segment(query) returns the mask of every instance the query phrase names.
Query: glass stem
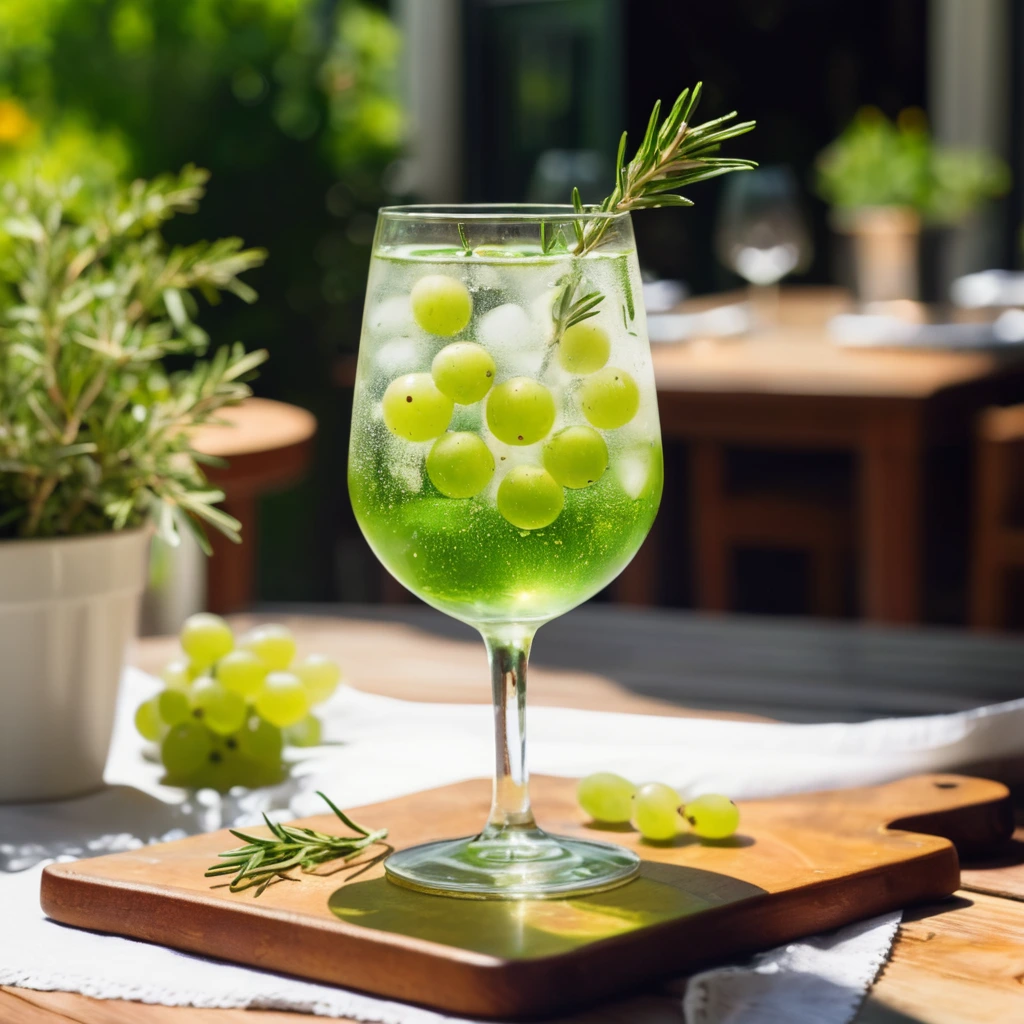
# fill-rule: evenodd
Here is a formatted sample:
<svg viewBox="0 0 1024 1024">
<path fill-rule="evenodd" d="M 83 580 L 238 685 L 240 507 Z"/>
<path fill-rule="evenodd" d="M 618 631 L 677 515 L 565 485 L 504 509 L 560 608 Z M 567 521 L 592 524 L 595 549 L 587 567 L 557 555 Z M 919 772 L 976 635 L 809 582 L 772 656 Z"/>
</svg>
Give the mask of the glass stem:
<svg viewBox="0 0 1024 1024">
<path fill-rule="evenodd" d="M 491 667 L 495 733 L 496 765 L 491 812 L 483 836 L 489 838 L 505 833 L 537 829 L 529 799 L 525 723 L 527 666 L 534 630 L 523 627 L 511 627 L 499 632 L 483 632 Z"/>
</svg>

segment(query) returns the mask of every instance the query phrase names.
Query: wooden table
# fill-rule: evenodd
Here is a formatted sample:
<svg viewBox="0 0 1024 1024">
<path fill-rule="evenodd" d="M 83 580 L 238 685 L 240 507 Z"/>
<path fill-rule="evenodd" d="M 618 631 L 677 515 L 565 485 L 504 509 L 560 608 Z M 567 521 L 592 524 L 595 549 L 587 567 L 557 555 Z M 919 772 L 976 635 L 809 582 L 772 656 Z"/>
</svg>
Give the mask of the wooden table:
<svg viewBox="0 0 1024 1024">
<path fill-rule="evenodd" d="M 212 485 L 224 491 L 223 509 L 241 523 L 242 544 L 235 544 L 213 529 L 208 531 L 213 552 L 208 566 L 206 604 L 208 610 L 223 614 L 250 607 L 257 596 L 255 587 L 258 499 L 265 494 L 297 482 L 304 475 L 312 456 L 312 440 L 316 431 L 316 420 L 308 411 L 285 403 L 253 397 L 234 407 L 224 409 L 218 416 L 224 423 L 203 425 L 193 436 L 193 444 L 197 451 L 226 460 L 227 465 L 207 467 L 207 475 Z"/>
<path fill-rule="evenodd" d="M 843 349 L 829 342 L 824 325 L 830 316 L 849 308 L 849 300 L 837 289 L 784 289 L 776 326 L 761 333 L 734 339 L 698 339 L 682 344 L 656 343 L 652 347 L 664 437 L 689 442 L 698 459 L 702 444 L 846 450 L 856 455 L 862 574 L 862 605 L 867 619 L 902 624 L 919 620 L 921 608 L 922 479 L 926 451 L 943 440 L 969 437 L 972 415 L 989 402 L 999 400 L 1009 368 L 990 353 Z M 649 550 L 619 591 L 638 603 L 654 603 L 649 568 L 658 558 Z M 688 311 L 736 299 L 717 295 L 682 308 Z M 694 557 L 702 557 L 698 540 Z"/>
<path fill-rule="evenodd" d="M 750 620 L 711 620 L 679 613 L 647 613 L 608 606 L 590 606 L 545 627 L 536 642 L 530 686 L 533 703 L 676 715 L 694 714 L 691 704 L 737 714 L 760 672 L 759 710 L 771 711 L 772 693 L 780 693 L 779 715 L 791 718 L 797 699 L 812 706 L 805 718 L 833 718 L 844 693 L 850 717 L 914 707 L 948 711 L 965 705 L 980 681 L 983 701 L 1021 695 L 1024 641 L 920 630 L 906 631 Z M 1001 862 L 964 871 L 964 888 L 948 901 L 909 910 L 890 961 L 857 1018 L 857 1024 L 1005 1024 L 1024 1016 L 1024 829 Z M 365 690 L 397 697 L 436 701 L 488 702 L 487 674 L 481 642 L 466 628 L 424 608 L 379 609 L 351 608 L 344 615 L 273 615 L 293 626 L 302 649 L 323 651 L 341 659 L 348 682 Z M 311 1018 L 289 1013 L 163 1007 L 6 987 L 0 989 L 0 1022 L 12 1024 L 298 1024 Z M 171 640 L 156 638 L 138 642 L 131 662 L 152 672 L 161 666 L 175 647 Z M 675 985 L 651 996 L 651 1024 L 682 1020 Z M 812 679 L 823 696 L 814 704 Z M 824 696 L 834 683 L 840 697 Z"/>
</svg>

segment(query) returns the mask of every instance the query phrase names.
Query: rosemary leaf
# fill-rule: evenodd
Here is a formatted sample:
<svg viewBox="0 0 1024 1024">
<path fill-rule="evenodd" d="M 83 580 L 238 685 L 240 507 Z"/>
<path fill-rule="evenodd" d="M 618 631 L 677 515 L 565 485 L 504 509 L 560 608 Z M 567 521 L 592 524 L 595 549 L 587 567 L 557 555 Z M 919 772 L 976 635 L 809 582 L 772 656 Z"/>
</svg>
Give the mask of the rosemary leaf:
<svg viewBox="0 0 1024 1024">
<path fill-rule="evenodd" d="M 693 202 L 676 190 L 698 182 L 736 171 L 749 170 L 757 165 L 751 160 L 714 157 L 723 142 L 748 132 L 756 125 L 753 121 L 729 124 L 736 116 L 735 111 L 695 127 L 690 123 L 702 93 L 702 82 L 684 90 L 678 95 L 666 118 L 661 119 L 661 100 L 654 104 L 641 143 L 632 159 L 626 161 L 627 133 L 621 134 L 616 159 L 615 189 L 594 210 L 610 213 L 669 206 L 679 207 L 692 206 Z M 554 329 L 551 344 L 542 368 L 547 368 L 551 352 L 568 328 L 598 314 L 604 296 L 595 291 L 576 299 L 583 275 L 577 269 L 567 276 L 552 310 Z M 597 247 L 609 228 L 609 218 L 596 218 L 585 224 L 578 218 L 572 221 L 577 241 L 573 256 L 583 256 Z M 585 212 L 578 187 L 572 190 L 572 205 L 577 215 Z M 542 248 L 547 253 L 544 224 L 540 227 Z"/>
<path fill-rule="evenodd" d="M 287 873 L 296 868 L 307 873 L 318 865 L 337 859 L 347 862 L 358 856 L 371 846 L 383 842 L 387 835 L 387 829 L 372 831 L 353 821 L 319 790 L 318 795 L 326 802 L 336 816 L 354 835 L 334 835 L 274 822 L 264 813 L 263 817 L 274 838 L 254 836 L 237 830 L 230 830 L 232 835 L 245 842 L 245 846 L 226 851 L 218 855 L 220 861 L 206 870 L 205 877 L 233 876 L 229 884 L 229 890 L 236 893 L 256 886 L 255 896 L 259 896 L 273 880 L 280 878 L 296 880 Z"/>
<path fill-rule="evenodd" d="M 700 97 L 702 86 L 699 82 L 694 88 L 681 91 L 665 120 L 660 120 L 661 100 L 654 104 L 642 141 L 632 159 L 626 162 L 626 135 L 621 136 L 616 161 L 616 188 L 597 209 L 614 213 L 660 206 L 692 205 L 691 201 L 674 193 L 685 186 L 727 173 L 754 168 L 756 164 L 750 160 L 710 157 L 723 142 L 750 131 L 755 122 L 729 123 L 737 116 L 734 112 L 693 127 L 690 122 Z M 595 220 L 584 227 L 576 222 L 577 238 L 576 255 L 583 255 L 595 248 L 607 230 L 607 220 Z M 573 207 L 578 212 L 582 212 L 578 189 L 573 189 Z"/>
</svg>

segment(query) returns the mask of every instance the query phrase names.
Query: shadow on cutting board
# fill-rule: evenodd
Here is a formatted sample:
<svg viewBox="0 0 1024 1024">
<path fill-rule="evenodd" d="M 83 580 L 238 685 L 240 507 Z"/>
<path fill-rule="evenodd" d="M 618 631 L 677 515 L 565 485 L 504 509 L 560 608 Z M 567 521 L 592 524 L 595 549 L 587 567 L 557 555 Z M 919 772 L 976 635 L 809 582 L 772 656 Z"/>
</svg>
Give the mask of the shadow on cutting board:
<svg viewBox="0 0 1024 1024">
<path fill-rule="evenodd" d="M 645 862 L 636 880 L 610 891 L 568 899 L 507 901 L 467 900 L 431 896 L 402 888 L 382 878 L 351 883 L 335 891 L 328 900 L 332 912 L 346 923 L 422 939 L 468 951 L 510 959 L 532 959 L 564 953 L 595 942 L 694 914 L 711 907 L 735 902 L 765 893 L 765 889 L 720 873 L 669 864 Z"/>
</svg>

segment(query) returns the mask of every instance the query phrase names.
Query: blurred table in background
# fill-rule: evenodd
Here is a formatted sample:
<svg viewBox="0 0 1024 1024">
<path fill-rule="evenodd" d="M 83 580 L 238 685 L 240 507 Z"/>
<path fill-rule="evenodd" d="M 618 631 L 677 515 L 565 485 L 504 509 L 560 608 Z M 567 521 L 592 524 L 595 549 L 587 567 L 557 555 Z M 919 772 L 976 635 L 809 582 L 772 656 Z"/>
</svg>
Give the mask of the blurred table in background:
<svg viewBox="0 0 1024 1024">
<path fill-rule="evenodd" d="M 886 349 L 852 350 L 830 343 L 824 326 L 831 315 L 851 310 L 851 301 L 840 289 L 794 288 L 781 290 L 775 325 L 745 336 L 652 344 L 663 435 L 690 445 L 695 474 L 693 502 L 698 603 L 711 609 L 721 608 L 721 547 L 715 540 L 714 495 L 700 492 L 701 479 L 713 478 L 726 446 L 849 451 L 856 458 L 855 515 L 861 586 L 861 608 L 865 617 L 878 622 L 907 623 L 919 620 L 921 612 L 924 455 L 932 444 L 970 437 L 973 417 L 985 405 L 999 402 L 1008 376 L 1023 375 L 1024 363 L 1012 364 L 990 353 Z M 670 528 L 661 521 L 647 546 L 621 580 L 616 596 L 632 603 L 655 603 L 657 597 L 658 531 Z M 738 300 L 736 295 L 720 295 L 687 302 L 679 311 L 691 312 Z"/>
<path fill-rule="evenodd" d="M 987 409 L 979 418 L 976 441 L 976 472 L 972 577 L 971 623 L 978 628 L 1002 628 L 1008 626 L 1014 594 L 1012 588 L 1014 577 L 1024 578 L 1024 403 L 1012 407 Z"/>
<path fill-rule="evenodd" d="M 309 411 L 284 403 L 255 397 L 221 412 L 222 424 L 207 424 L 195 432 L 192 445 L 201 453 L 225 459 L 228 465 L 207 467 L 207 475 L 212 485 L 224 491 L 225 497 L 221 507 L 241 522 L 242 544 L 235 544 L 213 529 L 209 531 L 213 554 L 207 566 L 206 608 L 217 613 L 233 612 L 251 606 L 255 599 L 255 579 L 258 497 L 299 481 L 309 467 L 317 421 Z"/>
</svg>

